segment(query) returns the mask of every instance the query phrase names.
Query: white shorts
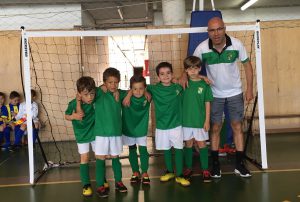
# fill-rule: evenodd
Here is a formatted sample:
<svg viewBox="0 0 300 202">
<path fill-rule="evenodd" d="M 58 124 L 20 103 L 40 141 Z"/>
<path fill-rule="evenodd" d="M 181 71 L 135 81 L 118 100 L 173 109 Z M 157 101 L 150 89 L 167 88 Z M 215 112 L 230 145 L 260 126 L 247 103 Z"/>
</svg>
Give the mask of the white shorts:
<svg viewBox="0 0 300 202">
<path fill-rule="evenodd" d="M 155 139 L 156 149 L 159 150 L 168 150 L 172 147 L 173 147 L 177 149 L 183 149 L 183 136 L 182 127 L 180 126 L 177 127 L 172 129 L 163 130 L 159 129 L 156 129 L 155 134 Z"/>
<path fill-rule="evenodd" d="M 78 153 L 80 154 L 84 154 L 89 152 L 90 150 L 89 144 L 90 146 L 90 143 L 92 147 L 92 151 L 95 152 L 95 141 L 93 141 L 89 143 L 77 143 L 78 149 Z"/>
<path fill-rule="evenodd" d="M 197 141 L 205 141 L 209 139 L 209 137 L 208 132 L 207 132 L 202 128 L 195 128 L 183 127 L 183 140 L 185 141 L 190 140 L 194 138 Z"/>
<path fill-rule="evenodd" d="M 96 136 L 95 142 L 95 154 L 98 155 L 109 155 L 116 156 L 121 154 L 123 149 L 122 141 L 122 137 L 120 136 L 106 137 Z"/>
<path fill-rule="evenodd" d="M 136 137 L 136 138 L 123 135 L 122 137 L 123 145 L 126 145 L 131 146 L 136 144 L 137 145 L 143 146 L 147 146 L 147 136 L 141 137 Z"/>
</svg>

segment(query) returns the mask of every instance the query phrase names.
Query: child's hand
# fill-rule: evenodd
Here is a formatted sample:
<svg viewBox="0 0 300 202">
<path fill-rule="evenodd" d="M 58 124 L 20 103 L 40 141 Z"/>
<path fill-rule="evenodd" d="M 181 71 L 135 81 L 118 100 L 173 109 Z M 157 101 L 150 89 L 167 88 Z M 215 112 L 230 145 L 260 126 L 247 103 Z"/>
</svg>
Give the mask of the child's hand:
<svg viewBox="0 0 300 202">
<path fill-rule="evenodd" d="M 83 113 L 79 112 L 80 113 L 73 112 L 72 115 L 72 120 L 77 120 L 81 121 L 84 115 Z"/>
<path fill-rule="evenodd" d="M 152 96 L 149 92 L 145 91 L 144 95 L 148 102 L 151 102 Z"/>
<path fill-rule="evenodd" d="M 178 82 L 183 88 L 184 89 L 188 87 L 188 78 L 186 73 L 183 73 L 181 77 L 179 78 Z"/>
<path fill-rule="evenodd" d="M 213 81 L 209 79 L 208 78 L 208 77 L 200 75 L 199 74 L 199 78 L 203 79 L 208 85 L 214 84 L 213 83 Z"/>
<path fill-rule="evenodd" d="M 130 101 L 132 94 L 132 90 L 129 90 L 126 96 L 123 100 L 122 104 L 126 107 L 129 107 L 130 105 Z"/>
<path fill-rule="evenodd" d="M 106 93 L 107 91 L 107 87 L 105 85 L 101 85 L 100 87 L 103 92 Z"/>
<path fill-rule="evenodd" d="M 76 100 L 81 102 L 82 98 L 82 96 L 77 92 L 76 96 Z"/>
<path fill-rule="evenodd" d="M 205 127 L 203 127 L 206 132 L 208 132 L 210 128 L 210 121 L 205 121 L 204 126 Z"/>
<path fill-rule="evenodd" d="M 13 120 L 14 118 L 16 115 L 17 114 L 13 111 L 11 111 L 11 116 Z"/>
<path fill-rule="evenodd" d="M 116 102 L 120 102 L 119 101 L 120 94 L 119 91 L 117 91 L 113 93 L 114 99 L 115 97 Z"/>
<path fill-rule="evenodd" d="M 172 81 L 172 83 L 174 83 L 178 84 L 179 82 L 180 81 L 176 78 L 173 78 Z"/>
</svg>

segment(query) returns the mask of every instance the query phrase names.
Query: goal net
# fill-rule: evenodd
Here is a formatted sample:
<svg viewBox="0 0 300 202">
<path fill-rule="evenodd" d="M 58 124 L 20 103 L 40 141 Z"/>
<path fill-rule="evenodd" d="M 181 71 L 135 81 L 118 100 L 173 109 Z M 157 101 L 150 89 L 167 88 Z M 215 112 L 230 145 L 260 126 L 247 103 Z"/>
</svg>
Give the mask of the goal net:
<svg viewBox="0 0 300 202">
<path fill-rule="evenodd" d="M 205 27 L 197 28 L 179 28 L 157 29 L 124 30 L 104 31 L 47 31 L 35 32 L 23 31 L 22 35 L 23 43 L 23 58 L 25 81 L 26 100 L 30 100 L 30 88 L 37 89 L 41 125 L 39 136 L 42 147 L 32 144 L 31 138 L 29 138 L 29 148 L 31 179 L 32 184 L 41 172 L 52 166 L 63 166 L 79 162 L 79 157 L 71 123 L 63 118 L 69 101 L 75 98 L 76 92 L 76 80 L 81 76 L 92 76 L 98 86 L 102 84 L 102 72 L 109 67 L 116 67 L 121 73 L 120 89 L 129 89 L 129 78 L 136 73 L 143 73 L 148 83 L 157 83 L 155 67 L 159 62 L 168 61 L 173 65 L 175 77 L 179 77 L 183 70 L 183 61 L 187 54 L 189 34 L 194 33 L 207 32 Z M 247 141 L 246 155 L 266 168 L 265 139 L 264 122 L 262 88 L 261 61 L 260 57 L 259 24 L 251 25 L 227 26 L 228 34 L 241 40 L 245 45 L 254 69 L 254 95 L 258 95 L 258 103 L 255 108 L 254 101 L 250 103 L 245 103 L 245 111 L 244 130 Z M 154 120 L 149 126 L 149 145 L 148 149 L 150 154 L 156 154 L 153 144 L 152 131 L 154 131 Z M 245 79 L 244 70 L 241 65 L 241 77 L 245 86 Z M 124 146 L 123 158 L 128 155 L 128 149 Z M 30 105 L 28 101 L 27 106 L 29 110 Z M 29 137 L 31 133 L 28 126 Z"/>
</svg>

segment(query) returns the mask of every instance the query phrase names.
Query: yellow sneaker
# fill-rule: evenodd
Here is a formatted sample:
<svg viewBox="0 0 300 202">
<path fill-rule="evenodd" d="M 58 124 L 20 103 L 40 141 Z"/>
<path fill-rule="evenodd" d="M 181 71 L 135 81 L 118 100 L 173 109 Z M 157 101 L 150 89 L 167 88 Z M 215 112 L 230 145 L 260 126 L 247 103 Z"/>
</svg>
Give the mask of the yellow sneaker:
<svg viewBox="0 0 300 202">
<path fill-rule="evenodd" d="M 166 172 L 165 174 L 160 177 L 160 181 L 163 182 L 169 181 L 170 180 L 174 178 L 175 176 L 175 174 L 174 173 Z"/>
<path fill-rule="evenodd" d="M 176 179 L 175 179 L 177 183 L 181 184 L 183 186 L 189 186 L 190 184 L 190 182 L 184 178 L 182 177 L 176 177 Z"/>
<path fill-rule="evenodd" d="M 109 190 L 109 184 L 105 179 L 104 184 L 105 189 Z"/>
<path fill-rule="evenodd" d="M 88 196 L 92 196 L 93 192 L 90 184 L 86 184 L 88 185 L 84 185 L 83 190 L 82 194 L 83 192 L 83 196 L 90 197 Z"/>
</svg>

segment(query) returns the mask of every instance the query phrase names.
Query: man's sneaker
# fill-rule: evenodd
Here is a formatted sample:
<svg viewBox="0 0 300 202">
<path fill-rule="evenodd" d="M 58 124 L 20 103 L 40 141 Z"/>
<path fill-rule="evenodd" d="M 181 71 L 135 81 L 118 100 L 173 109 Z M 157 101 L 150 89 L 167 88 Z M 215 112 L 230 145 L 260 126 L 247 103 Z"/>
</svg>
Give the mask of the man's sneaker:
<svg viewBox="0 0 300 202">
<path fill-rule="evenodd" d="M 104 185 L 105 189 L 109 190 L 109 184 L 105 178 L 104 183 Z"/>
<path fill-rule="evenodd" d="M 98 196 L 102 198 L 108 197 L 108 191 L 104 186 L 100 186 L 99 188 L 98 186 L 96 193 L 97 191 Z"/>
<path fill-rule="evenodd" d="M 241 162 L 241 163 L 237 165 L 234 171 L 234 172 L 242 177 L 249 178 L 247 177 L 251 177 L 251 173 L 250 172 L 246 167 L 244 163 L 245 162 Z"/>
<path fill-rule="evenodd" d="M 91 185 L 89 184 L 87 184 L 83 186 L 83 193 L 82 191 L 83 195 L 83 196 L 90 197 L 88 196 L 92 196 L 93 192 L 92 191 Z"/>
<path fill-rule="evenodd" d="M 131 183 L 135 183 L 139 182 L 140 178 L 139 180 L 140 175 L 139 172 L 134 172 L 131 177 L 130 181 Z"/>
<path fill-rule="evenodd" d="M 214 162 L 216 163 L 213 163 L 211 174 L 211 177 L 214 178 L 221 178 L 221 173 L 220 166 L 218 162 Z"/>
<path fill-rule="evenodd" d="M 127 191 L 127 187 L 120 181 L 121 182 L 117 182 L 115 186 L 115 189 L 122 193 L 128 192 Z"/>
<path fill-rule="evenodd" d="M 209 171 L 208 170 L 204 170 L 202 173 L 203 182 L 211 182 L 211 175 Z"/>
<path fill-rule="evenodd" d="M 192 176 L 193 172 L 191 169 L 186 169 L 183 173 L 183 175 L 185 179 L 190 180 Z"/>
<path fill-rule="evenodd" d="M 150 179 L 147 173 L 143 173 L 142 176 L 142 184 L 145 185 L 149 185 L 150 183 Z"/>
<path fill-rule="evenodd" d="M 183 186 L 189 186 L 190 185 L 190 181 L 189 181 L 182 176 L 179 176 L 175 178 L 175 181 Z"/>
<path fill-rule="evenodd" d="M 166 182 L 174 178 L 175 176 L 176 175 L 172 172 L 173 173 L 166 171 L 165 174 L 160 177 L 160 181 L 162 182 Z"/>
</svg>

